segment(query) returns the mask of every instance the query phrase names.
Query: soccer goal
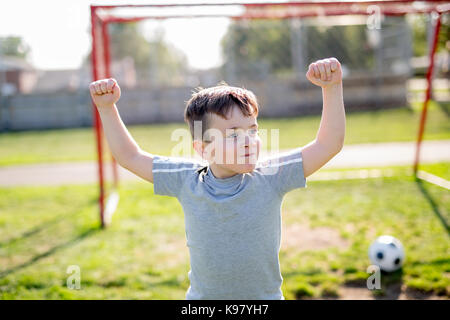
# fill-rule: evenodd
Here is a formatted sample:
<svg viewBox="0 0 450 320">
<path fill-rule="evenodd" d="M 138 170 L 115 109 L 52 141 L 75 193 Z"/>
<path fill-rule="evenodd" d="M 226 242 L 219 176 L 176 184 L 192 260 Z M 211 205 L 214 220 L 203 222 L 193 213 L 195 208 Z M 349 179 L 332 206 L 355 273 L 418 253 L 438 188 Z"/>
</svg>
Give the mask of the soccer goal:
<svg viewBox="0 0 450 320">
<path fill-rule="evenodd" d="M 322 1 L 199 3 L 116 5 L 91 5 L 92 52 L 91 57 L 93 80 L 115 77 L 124 89 L 119 107 L 122 117 L 127 124 L 182 121 L 183 103 L 195 87 L 214 85 L 223 80 L 232 85 L 246 87 L 255 92 L 263 106 L 260 114 L 269 117 L 320 114 L 322 103 L 320 92 L 306 81 L 305 73 L 310 63 L 326 57 L 336 56 L 343 66 L 346 110 L 367 110 L 394 107 L 407 104 L 407 82 L 412 76 L 414 67 L 410 64 L 414 46 L 410 20 L 416 17 L 426 17 L 430 28 L 427 71 L 427 87 L 417 137 L 416 157 L 413 166 L 417 177 L 420 154 L 433 75 L 436 70 L 434 60 L 443 16 L 448 21 L 449 4 L 445 1 L 427 1 L 388 0 L 384 1 Z M 99 206 L 102 227 L 108 225 L 119 201 L 118 187 L 119 183 L 118 169 L 115 160 L 107 161 L 106 150 L 99 115 L 94 105 L 93 118 L 98 158 Z M 107 162 L 111 163 L 112 183 L 107 185 L 105 175 Z M 183 52 L 189 51 L 196 53 L 190 56 Z"/>
</svg>

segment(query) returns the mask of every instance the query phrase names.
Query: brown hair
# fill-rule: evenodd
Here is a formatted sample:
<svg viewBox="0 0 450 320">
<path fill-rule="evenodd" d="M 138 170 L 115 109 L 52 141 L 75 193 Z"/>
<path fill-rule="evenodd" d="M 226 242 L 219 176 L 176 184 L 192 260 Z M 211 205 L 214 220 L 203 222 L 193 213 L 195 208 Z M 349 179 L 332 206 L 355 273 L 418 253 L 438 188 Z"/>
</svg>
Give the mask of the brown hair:
<svg viewBox="0 0 450 320">
<path fill-rule="evenodd" d="M 235 106 L 246 116 L 258 115 L 259 109 L 256 97 L 251 91 L 244 88 L 234 87 L 228 86 L 226 83 L 222 82 L 220 84 L 214 87 L 206 88 L 196 88 L 197 91 L 193 93 L 189 101 L 187 101 L 185 110 L 184 119 L 189 126 L 190 131 L 194 140 L 194 121 L 202 121 L 202 138 L 208 127 L 208 114 L 212 113 L 216 114 L 225 119 L 227 119 L 226 114 Z"/>
</svg>

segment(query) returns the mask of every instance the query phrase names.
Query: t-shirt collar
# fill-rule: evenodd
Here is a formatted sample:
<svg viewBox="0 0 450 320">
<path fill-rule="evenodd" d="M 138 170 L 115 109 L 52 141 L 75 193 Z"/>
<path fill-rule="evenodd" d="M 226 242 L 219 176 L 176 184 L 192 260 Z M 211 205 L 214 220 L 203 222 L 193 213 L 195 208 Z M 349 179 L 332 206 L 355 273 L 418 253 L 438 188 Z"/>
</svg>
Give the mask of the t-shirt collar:
<svg viewBox="0 0 450 320">
<path fill-rule="evenodd" d="M 218 186 L 231 186 L 237 184 L 238 184 L 243 180 L 244 176 L 244 174 L 236 174 L 230 177 L 224 178 L 219 178 L 215 177 L 210 168 L 210 166 L 207 166 L 206 171 L 205 177 L 205 181 L 210 184 Z"/>
</svg>

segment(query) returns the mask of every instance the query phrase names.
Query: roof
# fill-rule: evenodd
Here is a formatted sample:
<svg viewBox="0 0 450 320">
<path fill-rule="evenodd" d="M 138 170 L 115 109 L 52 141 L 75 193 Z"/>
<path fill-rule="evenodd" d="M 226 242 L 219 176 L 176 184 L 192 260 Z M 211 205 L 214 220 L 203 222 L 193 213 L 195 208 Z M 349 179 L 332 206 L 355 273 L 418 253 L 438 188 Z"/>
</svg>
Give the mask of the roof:
<svg viewBox="0 0 450 320">
<path fill-rule="evenodd" d="M 0 59 L 0 71 L 13 71 L 17 70 L 26 71 L 34 71 L 35 69 L 31 64 L 24 59 L 22 58 L 10 56 L 1 56 Z"/>
</svg>

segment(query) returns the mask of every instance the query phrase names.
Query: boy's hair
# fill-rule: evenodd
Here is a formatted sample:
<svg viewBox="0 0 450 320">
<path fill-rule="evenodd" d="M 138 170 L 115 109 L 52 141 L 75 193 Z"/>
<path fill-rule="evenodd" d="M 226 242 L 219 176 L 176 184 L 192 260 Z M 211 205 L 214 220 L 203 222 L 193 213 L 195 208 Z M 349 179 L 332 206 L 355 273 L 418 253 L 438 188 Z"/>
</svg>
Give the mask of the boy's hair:
<svg viewBox="0 0 450 320">
<path fill-rule="evenodd" d="M 197 88 L 192 95 L 189 101 L 187 101 L 184 116 L 184 120 L 188 124 L 193 139 L 202 139 L 206 130 L 209 128 L 208 114 L 214 113 L 227 120 L 226 114 L 235 106 L 238 107 L 244 116 L 258 116 L 259 108 L 256 96 L 250 91 L 244 88 L 234 87 L 228 86 L 225 82 L 221 82 L 217 86 L 208 88 Z M 202 137 L 194 137 L 194 121 L 202 121 Z"/>
</svg>

